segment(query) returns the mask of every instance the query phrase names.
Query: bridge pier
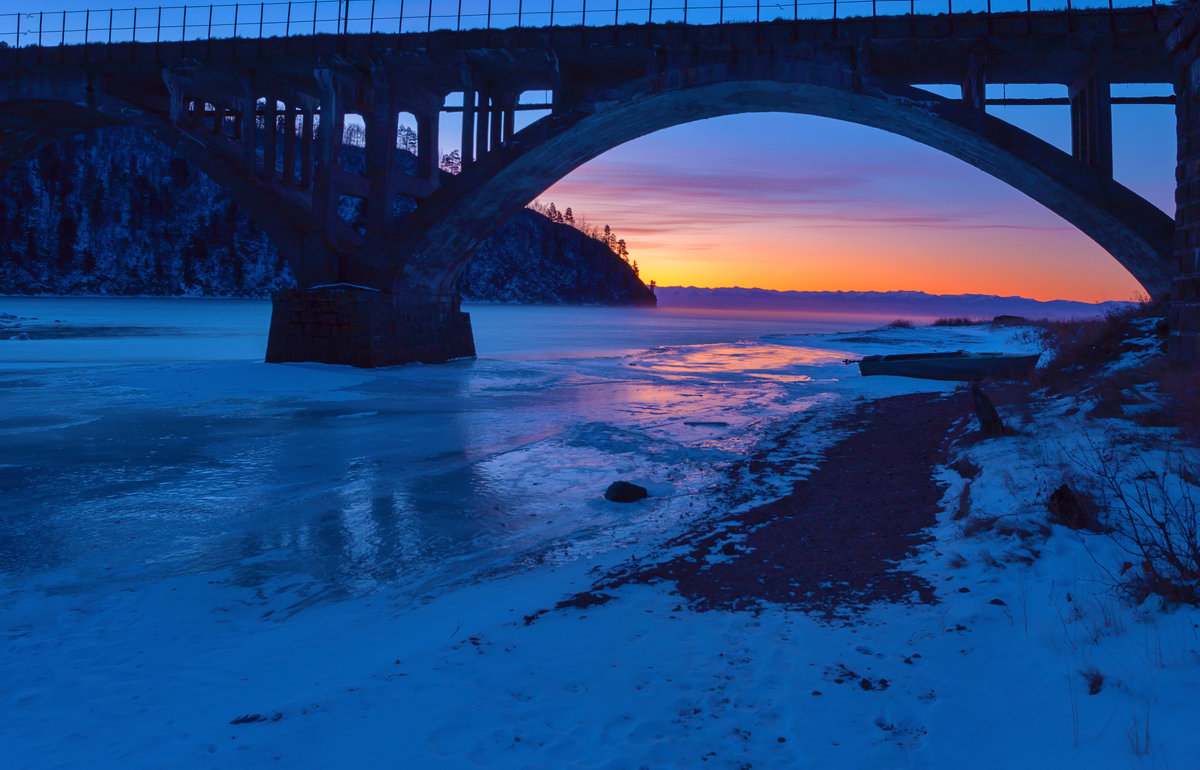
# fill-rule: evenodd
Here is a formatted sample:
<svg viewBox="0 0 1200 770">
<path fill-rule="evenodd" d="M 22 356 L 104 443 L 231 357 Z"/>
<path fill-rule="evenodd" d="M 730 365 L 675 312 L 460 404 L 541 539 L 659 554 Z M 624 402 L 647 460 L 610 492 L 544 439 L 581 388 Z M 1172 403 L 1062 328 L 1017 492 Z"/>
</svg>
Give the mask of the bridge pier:
<svg viewBox="0 0 1200 770">
<path fill-rule="evenodd" d="M 335 284 L 307 289 L 284 290 L 274 295 L 266 358 L 267 363 L 294 362 L 314 362 L 365 367 L 382 367 L 414 362 L 443 363 L 456 358 L 474 357 L 475 349 L 469 315 L 461 311 L 459 297 L 452 295 L 406 294 L 398 295 L 346 284 Z"/>
<path fill-rule="evenodd" d="M 1200 34 L 1200 11 L 1193 3 L 1168 38 L 1168 47 L 1176 58 L 1176 96 L 1177 140 L 1175 257 L 1175 274 L 1172 281 L 1168 314 L 1168 356 L 1174 363 L 1191 366 L 1200 365 Z"/>
</svg>

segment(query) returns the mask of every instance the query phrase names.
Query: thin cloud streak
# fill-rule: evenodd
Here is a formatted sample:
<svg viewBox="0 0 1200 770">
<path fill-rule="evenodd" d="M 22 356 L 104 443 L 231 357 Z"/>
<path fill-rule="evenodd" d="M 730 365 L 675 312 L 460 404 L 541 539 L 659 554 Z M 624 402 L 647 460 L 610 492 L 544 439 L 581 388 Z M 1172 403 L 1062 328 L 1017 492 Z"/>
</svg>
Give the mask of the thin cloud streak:
<svg viewBox="0 0 1200 770">
<path fill-rule="evenodd" d="M 642 275 L 664 284 L 727 285 L 735 283 L 781 289 L 882 289 L 907 288 L 955 292 L 1018 293 L 1042 298 L 1127 299 L 1137 286 L 1114 260 L 1073 227 L 1026 196 L 962 162 L 908 140 L 851 125 L 785 116 L 744 116 L 692 124 L 636 140 L 586 164 L 539 196 L 543 203 L 554 201 L 560 210 L 570 206 L 592 226 L 610 224 L 642 267 Z"/>
</svg>

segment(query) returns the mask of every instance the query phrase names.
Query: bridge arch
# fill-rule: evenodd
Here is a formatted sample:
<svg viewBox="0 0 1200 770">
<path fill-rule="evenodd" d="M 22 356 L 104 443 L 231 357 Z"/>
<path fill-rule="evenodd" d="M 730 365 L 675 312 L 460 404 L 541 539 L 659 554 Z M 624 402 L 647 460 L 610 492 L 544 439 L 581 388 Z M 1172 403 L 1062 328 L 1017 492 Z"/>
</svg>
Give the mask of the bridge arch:
<svg viewBox="0 0 1200 770">
<path fill-rule="evenodd" d="M 624 83 L 563 106 L 515 135 L 509 145 L 494 152 L 426 200 L 396 231 L 404 260 L 394 282 L 394 291 L 448 294 L 477 245 L 490 236 L 507 217 L 582 164 L 623 143 L 680 124 L 737 113 L 776 112 L 814 115 L 861 124 L 901 135 L 957 157 L 1017 189 L 1065 219 L 1104 248 L 1138 280 L 1152 298 L 1165 295 L 1171 285 L 1174 220 L 1121 184 L 1046 142 L 979 109 L 908 86 L 834 67 L 788 63 L 742 71 L 730 66 L 680 69 Z"/>
</svg>

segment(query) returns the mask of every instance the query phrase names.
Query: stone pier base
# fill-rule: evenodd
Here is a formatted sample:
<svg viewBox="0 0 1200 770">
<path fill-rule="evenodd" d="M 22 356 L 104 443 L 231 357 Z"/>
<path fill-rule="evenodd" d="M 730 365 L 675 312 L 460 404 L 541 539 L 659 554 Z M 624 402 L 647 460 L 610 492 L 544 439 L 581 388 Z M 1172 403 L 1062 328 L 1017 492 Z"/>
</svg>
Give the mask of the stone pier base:
<svg viewBox="0 0 1200 770">
<path fill-rule="evenodd" d="M 1173 363 L 1193 367 L 1200 366 L 1200 276 L 1194 275 L 1176 279 L 1173 284 L 1172 298 L 1168 308 L 1168 322 L 1169 334 L 1167 342 L 1168 356 Z"/>
<path fill-rule="evenodd" d="M 266 362 L 316 362 L 367 367 L 389 366 L 413 362 L 442 363 L 456 358 L 474 357 L 475 349 L 469 315 L 461 311 L 459 297 L 447 295 L 396 295 L 348 285 L 334 285 L 309 289 L 286 290 L 273 295 L 273 309 L 266 355 Z"/>
</svg>

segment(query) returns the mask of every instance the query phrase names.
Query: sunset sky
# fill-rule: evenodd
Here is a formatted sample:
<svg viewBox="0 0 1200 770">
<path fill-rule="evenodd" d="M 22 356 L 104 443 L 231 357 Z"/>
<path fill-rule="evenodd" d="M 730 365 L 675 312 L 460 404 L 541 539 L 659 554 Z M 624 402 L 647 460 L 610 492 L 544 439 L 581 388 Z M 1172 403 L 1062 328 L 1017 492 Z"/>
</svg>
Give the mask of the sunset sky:
<svg viewBox="0 0 1200 770">
<path fill-rule="evenodd" d="M 1134 298 L 1142 287 L 1104 250 L 1059 217 L 1001 182 L 948 155 L 887 132 L 811 116 L 770 114 L 733 116 L 680 126 L 628 143 L 588 163 L 547 191 L 540 199 L 585 214 L 592 224 L 610 224 L 626 242 L 645 279 L 664 285 L 747 286 L 786 290 L 921 290 L 933 293 L 978 293 L 1092 301 Z M 1116 106 L 1114 112 L 1116 177 L 1170 214 L 1174 211 L 1174 114 L 1171 106 Z M 1069 149 L 1068 110 L 1064 107 L 991 108 L 992 113 Z"/>
<path fill-rule="evenodd" d="M 561 209 L 569 206 L 595 224 L 609 224 L 626 242 L 645 279 L 664 285 L 731 286 L 808 290 L 922 290 L 935 293 L 980 293 L 1092 301 L 1135 298 L 1142 289 L 1113 258 L 1063 220 L 1008 186 L 945 154 L 883 131 L 809 116 L 760 114 L 727 117 L 680 126 L 620 146 L 575 171 L 539 197 Z M 1174 109 L 1169 106 L 1115 106 L 1114 115 L 1116 178 L 1170 214 L 1174 214 Z M 1067 107 L 991 107 L 990 112 L 1069 150 L 1069 124 Z M 408 0 L 406 20 L 425 16 L 432 1 L 440 25 L 457 23 L 457 10 L 467 14 L 464 26 L 483 25 L 484 0 Z M 391 0 L 354 0 L 351 31 L 363 31 L 371 13 L 381 29 L 390 29 L 401 6 Z M 993 85 L 988 96 L 1066 96 L 1066 89 Z M 458 115 L 444 114 L 439 145 L 444 153 L 458 147 Z M 269 5 L 265 35 L 284 33 L 280 20 L 289 3 Z M 610 0 L 590 0 L 589 24 L 610 23 Z M 330 32 L 336 26 L 337 2 L 321 2 L 319 15 Z M 527 23 L 545 23 L 536 10 L 550 0 L 523 0 Z M 1170 94 L 1169 87 L 1114 87 L 1114 95 L 1138 93 Z M 204 36 L 207 14 L 192 13 L 187 37 Z M 0 16 L 0 38 L 15 40 L 15 15 Z M 154 9 L 141 12 L 140 39 L 153 33 Z M 93 0 L 63 0 L 52 7 L 74 9 L 98 7 Z M 638 21 L 639 1 L 622 2 L 623 21 Z M 986 0 L 956 0 L 954 10 L 984 10 Z M 917 12 L 944 9 L 944 0 L 916 0 Z M 569 15 L 579 0 L 556 0 L 560 19 Z M 1026 7 L 1020 0 L 994 0 L 995 10 Z M 1032 8 L 1064 7 L 1067 0 L 1036 0 Z M 22 43 L 37 42 L 28 37 L 35 14 L 25 16 Z M 257 15 L 251 12 L 251 23 L 238 34 L 258 35 Z M 807 14 L 818 16 L 829 9 L 823 4 L 807 4 Z M 12 0 L 0 0 L 0 12 L 25 8 Z M 164 24 L 179 23 L 177 8 L 165 10 Z M 1075 7 L 1108 5 L 1104 0 L 1076 0 Z M 516 5 L 510 0 L 493 0 L 494 12 Z M 107 10 L 98 13 L 93 28 L 105 29 Z M 233 14 L 231 4 L 217 11 L 216 21 Z M 1148 4 L 1148 0 L 1117 0 L 1116 6 Z M 82 15 L 70 17 L 69 29 L 83 24 Z M 669 21 L 670 5 L 654 21 Z M 522 123 L 538 116 L 522 112 Z M 791 6 L 773 5 L 781 15 Z"/>
</svg>

